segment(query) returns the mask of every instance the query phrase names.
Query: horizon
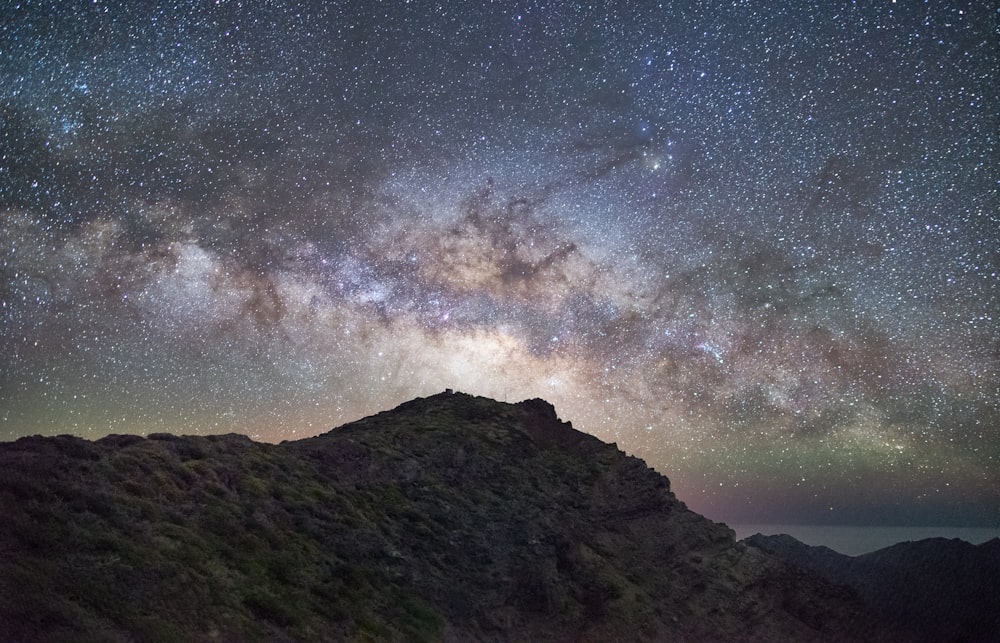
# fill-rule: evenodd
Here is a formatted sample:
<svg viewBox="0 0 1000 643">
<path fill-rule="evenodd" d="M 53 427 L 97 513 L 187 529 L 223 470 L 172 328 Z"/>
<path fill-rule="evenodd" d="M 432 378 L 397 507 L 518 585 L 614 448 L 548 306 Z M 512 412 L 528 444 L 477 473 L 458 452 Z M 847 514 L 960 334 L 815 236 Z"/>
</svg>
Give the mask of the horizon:
<svg viewBox="0 0 1000 643">
<path fill-rule="evenodd" d="M 240 433 L 268 443 L 309 436 L 448 387 L 498 399 L 543 397 L 576 427 L 641 458 L 668 477 L 684 502 L 703 515 L 772 522 L 1000 523 L 1000 268 L 997 185 L 995 10 L 988 6 L 828 3 L 635 3 L 619 8 L 530 1 L 507 3 L 389 3 L 379 15 L 357 2 L 190 3 L 110 1 L 77 6 L 18 3 L 0 10 L 0 377 L 0 441 L 27 434 Z"/>
<path fill-rule="evenodd" d="M 745 525 L 729 525 L 735 532 L 738 541 L 757 533 L 768 535 L 786 534 L 807 545 L 828 547 L 838 553 L 850 556 L 857 556 L 877 551 L 898 544 L 934 538 L 958 539 L 973 545 L 979 545 L 1000 538 L 1000 527 L 902 526 L 790 525 L 769 525 L 749 524 Z"/>
<path fill-rule="evenodd" d="M 858 555 L 911 539 L 886 535 L 886 533 L 917 535 L 913 540 L 936 537 L 954 537 L 973 544 L 980 544 L 994 538 L 1000 538 L 1000 524 L 899 524 L 863 523 L 851 524 L 829 523 L 764 522 L 742 520 L 734 521 L 702 513 L 689 505 L 695 511 L 709 519 L 726 525 L 735 531 L 737 541 L 759 532 L 768 535 L 787 533 L 808 545 L 823 545 L 847 555 Z M 406 402 L 451 394 L 477 396 L 455 389 L 447 388 L 440 392 L 413 398 Z M 315 435 L 338 430 L 350 424 L 366 419 L 372 414 L 323 431 Z M 281 442 L 259 441 L 244 433 L 232 432 L 259 443 L 279 446 Z M 497 403 L 515 405 L 533 398 L 511 401 L 485 398 Z M 170 434 L 182 437 L 204 437 L 211 434 Z M 91 441 L 98 441 L 107 436 L 94 436 L 81 438 Z M 855 533 L 861 531 L 887 532 L 875 534 Z M 684 496 L 675 492 L 676 497 L 686 504 Z M 316 436 L 301 436 L 294 440 L 305 440 Z M 655 469 L 659 474 L 669 478 L 669 473 Z M 395 410 L 396 406 L 376 412 L 378 413 Z M 149 434 L 133 434 L 148 438 Z M 71 434 L 61 434 L 73 437 L 82 437 Z"/>
</svg>

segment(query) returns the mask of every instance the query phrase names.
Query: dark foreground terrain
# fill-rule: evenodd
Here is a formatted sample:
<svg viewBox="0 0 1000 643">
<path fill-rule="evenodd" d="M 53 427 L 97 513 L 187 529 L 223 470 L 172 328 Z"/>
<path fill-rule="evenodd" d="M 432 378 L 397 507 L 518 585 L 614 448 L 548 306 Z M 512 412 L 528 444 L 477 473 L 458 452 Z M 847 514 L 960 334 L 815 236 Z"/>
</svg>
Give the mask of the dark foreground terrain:
<svg viewBox="0 0 1000 643">
<path fill-rule="evenodd" d="M 274 445 L 255 443 L 244 437 L 111 436 L 93 443 L 72 437 L 28 438 L 0 445 L 0 632 L 6 641 L 568 640 L 773 641 L 897 641 L 900 634 L 886 629 L 853 594 L 756 547 L 734 542 L 733 532 L 688 510 L 670 491 L 668 480 L 639 461 L 559 420 L 550 404 L 535 399 L 514 405 L 447 393 L 412 402 L 311 439 Z"/>
<path fill-rule="evenodd" d="M 834 583 L 852 588 L 879 616 L 896 625 L 913 641 L 1000 642 L 1000 538 L 976 546 L 958 539 L 933 538 L 914 542 L 906 542 L 856 557 L 846 556 L 825 547 L 808 546 L 787 535 L 765 536 L 757 534 L 743 541 L 777 555 L 791 564 L 819 575 Z"/>
</svg>

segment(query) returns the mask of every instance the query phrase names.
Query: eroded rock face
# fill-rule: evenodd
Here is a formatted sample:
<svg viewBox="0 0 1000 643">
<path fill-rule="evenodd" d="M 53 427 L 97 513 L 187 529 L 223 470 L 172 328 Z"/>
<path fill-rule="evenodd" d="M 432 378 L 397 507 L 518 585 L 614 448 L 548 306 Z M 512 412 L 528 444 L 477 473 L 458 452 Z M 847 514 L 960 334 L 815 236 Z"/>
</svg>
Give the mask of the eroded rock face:
<svg viewBox="0 0 1000 643">
<path fill-rule="evenodd" d="M 668 480 L 639 461 L 561 421 L 550 404 L 538 399 L 511 405 L 453 392 L 413 401 L 314 438 L 277 445 L 258 444 L 241 437 L 114 436 L 94 443 L 70 438 L 31 438 L 0 446 L 0 629 L 18 640 L 171 638 L 183 640 L 508 640 L 837 641 L 894 640 L 851 595 L 760 550 L 733 542 L 733 531 L 691 512 L 671 492 Z"/>
</svg>

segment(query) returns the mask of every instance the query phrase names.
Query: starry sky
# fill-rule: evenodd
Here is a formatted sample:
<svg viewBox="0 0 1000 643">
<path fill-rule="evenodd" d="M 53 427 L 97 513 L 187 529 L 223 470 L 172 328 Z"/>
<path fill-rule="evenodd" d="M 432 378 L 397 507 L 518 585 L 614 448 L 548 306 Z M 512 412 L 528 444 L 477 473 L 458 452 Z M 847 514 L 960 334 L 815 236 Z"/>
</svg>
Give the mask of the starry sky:
<svg viewBox="0 0 1000 643">
<path fill-rule="evenodd" d="M 447 388 L 509 401 L 542 396 L 565 420 L 644 459 L 671 479 L 674 490 L 691 508 L 724 522 L 1000 526 L 1000 235 L 996 10 L 993 3 L 933 0 L 596 2 L 399 0 L 386 2 L 1 0 L 0 25 L 0 441 L 31 434 L 244 433 L 264 442 L 300 438 Z"/>
</svg>

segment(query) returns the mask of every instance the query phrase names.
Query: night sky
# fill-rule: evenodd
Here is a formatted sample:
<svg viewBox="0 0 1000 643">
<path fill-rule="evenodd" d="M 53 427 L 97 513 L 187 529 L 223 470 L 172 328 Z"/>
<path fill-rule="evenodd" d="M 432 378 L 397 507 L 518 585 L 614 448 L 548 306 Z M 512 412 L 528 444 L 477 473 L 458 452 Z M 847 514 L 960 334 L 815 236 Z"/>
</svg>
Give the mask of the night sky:
<svg viewBox="0 0 1000 643">
<path fill-rule="evenodd" d="M 1000 523 L 1000 212 L 998 204 L 998 41 L 994 3 L 982 1 L 481 2 L 89 1 L 0 3 L 0 439 L 67 433 L 95 439 L 110 433 L 244 433 L 264 442 L 300 438 L 447 388 L 509 401 L 545 397 L 565 420 L 640 457 L 672 479 L 674 492 L 693 509 L 728 522 L 996 525 Z"/>
</svg>

